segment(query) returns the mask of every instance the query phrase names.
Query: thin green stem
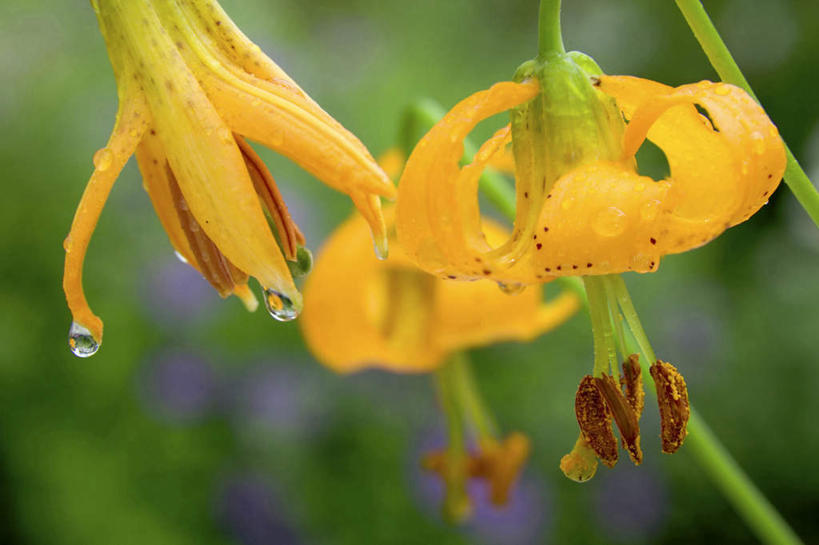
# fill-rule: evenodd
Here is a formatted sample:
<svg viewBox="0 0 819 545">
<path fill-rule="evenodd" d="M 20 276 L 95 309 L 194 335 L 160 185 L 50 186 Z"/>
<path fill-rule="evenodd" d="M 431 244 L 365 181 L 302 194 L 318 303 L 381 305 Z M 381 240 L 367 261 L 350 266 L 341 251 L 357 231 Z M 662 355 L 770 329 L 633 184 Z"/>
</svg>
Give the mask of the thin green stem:
<svg viewBox="0 0 819 545">
<path fill-rule="evenodd" d="M 452 380 L 457 400 L 467 421 L 474 429 L 475 434 L 480 441 L 496 440 L 498 433 L 498 428 L 492 415 L 487 408 L 479 391 L 473 373 L 470 360 L 467 354 L 462 351 L 452 356 L 449 364 L 452 368 Z"/>
<path fill-rule="evenodd" d="M 469 514 L 470 504 L 465 486 L 466 480 L 466 471 L 465 464 L 466 456 L 463 435 L 463 416 L 456 398 L 453 386 L 452 365 L 447 364 L 438 368 L 434 373 L 434 377 L 439 397 L 439 401 L 447 423 L 448 443 L 444 476 L 446 487 L 446 493 L 443 508 L 445 518 L 453 522 L 460 522 Z"/>
<path fill-rule="evenodd" d="M 594 364 L 593 375 L 598 377 L 616 365 L 616 354 L 614 346 L 614 339 L 608 307 L 605 286 L 603 278 L 596 276 L 587 276 L 583 278 L 588 296 L 588 307 L 591 319 L 594 342 Z"/>
<path fill-rule="evenodd" d="M 676 0 L 677 5 L 703 50 L 722 81 L 741 87 L 759 102 L 756 96 L 748 83 L 704 8 L 700 0 Z M 784 176 L 784 180 L 799 202 L 819 228 L 819 193 L 806 174 L 787 145 L 785 144 L 787 160 L 787 164 Z"/>
<path fill-rule="evenodd" d="M 542 59 L 546 56 L 552 53 L 565 53 L 562 37 L 560 20 L 561 0 L 541 0 L 539 8 L 538 31 L 538 57 Z"/>
<path fill-rule="evenodd" d="M 802 542 L 768 500 L 763 495 L 724 447 L 692 406 L 688 426 L 688 435 L 684 445 L 687 452 L 691 453 L 700 465 L 761 541 L 771 545 L 798 545 Z M 619 275 L 609 275 L 609 284 L 612 288 L 635 340 L 644 356 L 639 360 L 644 374 L 650 374 L 650 365 L 656 361 L 656 357 L 638 317 L 624 282 Z"/>
</svg>

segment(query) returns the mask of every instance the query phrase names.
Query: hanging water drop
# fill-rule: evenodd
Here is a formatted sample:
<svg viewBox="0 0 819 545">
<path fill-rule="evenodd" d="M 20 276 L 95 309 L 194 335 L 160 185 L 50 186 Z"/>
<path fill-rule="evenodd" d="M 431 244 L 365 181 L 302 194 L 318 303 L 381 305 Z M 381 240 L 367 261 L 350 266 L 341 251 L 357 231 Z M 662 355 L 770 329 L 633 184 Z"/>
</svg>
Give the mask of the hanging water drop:
<svg viewBox="0 0 819 545">
<path fill-rule="evenodd" d="M 388 257 L 388 242 L 386 236 L 382 237 L 374 237 L 374 251 L 377 258 L 382 261 L 386 260 Z"/>
<path fill-rule="evenodd" d="M 607 207 L 598 212 L 592 220 L 592 227 L 596 234 L 605 237 L 614 237 L 620 235 L 625 231 L 627 224 L 627 216 L 623 211 L 615 207 Z"/>
<path fill-rule="evenodd" d="M 284 322 L 291 321 L 298 317 L 301 308 L 294 303 L 292 299 L 272 289 L 265 289 L 264 294 L 264 300 L 267 311 L 274 319 Z"/>
<path fill-rule="evenodd" d="M 93 336 L 89 330 L 76 322 L 72 322 L 69 332 L 68 343 L 71 351 L 76 357 L 86 358 L 92 356 L 98 351 L 100 344 Z"/>
<path fill-rule="evenodd" d="M 113 154 L 110 149 L 106 148 L 102 148 L 96 151 L 92 159 L 94 165 L 96 169 L 100 171 L 104 171 L 108 169 L 111 165 L 113 161 Z"/>
</svg>

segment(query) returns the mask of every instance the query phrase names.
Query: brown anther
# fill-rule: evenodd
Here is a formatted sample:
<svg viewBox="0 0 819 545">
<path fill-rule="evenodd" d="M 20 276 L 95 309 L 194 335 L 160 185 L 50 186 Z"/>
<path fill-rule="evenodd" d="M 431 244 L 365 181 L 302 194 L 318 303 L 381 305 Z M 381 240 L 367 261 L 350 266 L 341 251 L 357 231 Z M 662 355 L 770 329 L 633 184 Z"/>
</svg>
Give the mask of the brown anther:
<svg viewBox="0 0 819 545">
<path fill-rule="evenodd" d="M 297 246 L 305 244 L 305 238 L 293 220 L 279 191 L 275 181 L 264 163 L 242 136 L 234 135 L 237 144 L 243 156 L 248 172 L 261 201 L 272 219 L 285 257 L 291 261 L 296 261 Z"/>
<path fill-rule="evenodd" d="M 169 165 L 166 161 L 166 171 L 169 188 L 181 227 L 190 247 L 195 262 L 191 263 L 217 291 L 221 297 L 227 297 L 233 293 L 236 286 L 246 284 L 249 276 L 240 270 L 227 259 L 205 232 L 190 210 L 173 172 Z"/>
<path fill-rule="evenodd" d="M 645 394 L 638 354 L 631 354 L 622 364 L 623 373 L 620 379 L 621 384 L 625 389 L 625 395 L 627 400 L 634 411 L 639 421 L 644 407 Z"/>
<path fill-rule="evenodd" d="M 666 453 L 673 453 L 682 445 L 687 434 L 687 425 L 690 414 L 690 409 L 686 384 L 682 376 L 672 364 L 658 360 L 649 368 L 656 387 L 661 423 L 662 450 Z"/>
<path fill-rule="evenodd" d="M 623 447 L 628 453 L 633 463 L 638 466 L 642 461 L 643 456 L 640 446 L 640 434 L 638 418 L 634 410 L 623 394 L 619 386 L 610 375 L 605 374 L 601 377 L 594 377 L 594 383 L 602 395 L 613 416 L 619 430 Z"/>
<path fill-rule="evenodd" d="M 616 463 L 618 458 L 618 445 L 611 426 L 612 416 L 604 398 L 591 375 L 587 375 L 581 380 L 575 399 L 575 410 L 577 419 L 583 438 L 594 451 L 603 463 L 609 467 L 613 467 Z"/>
<path fill-rule="evenodd" d="M 576 482 L 585 482 L 591 479 L 595 475 L 598 465 L 597 457 L 595 452 L 586 441 L 581 433 L 576 442 L 572 450 L 561 458 L 560 464 L 560 468 L 566 477 Z"/>
</svg>

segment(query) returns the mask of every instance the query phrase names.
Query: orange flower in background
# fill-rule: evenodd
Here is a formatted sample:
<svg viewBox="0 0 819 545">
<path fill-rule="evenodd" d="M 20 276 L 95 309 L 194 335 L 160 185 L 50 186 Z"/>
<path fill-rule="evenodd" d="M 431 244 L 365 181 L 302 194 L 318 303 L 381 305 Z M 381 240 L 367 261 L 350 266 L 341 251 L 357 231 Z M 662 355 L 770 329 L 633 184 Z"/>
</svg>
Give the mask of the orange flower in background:
<svg viewBox="0 0 819 545">
<path fill-rule="evenodd" d="M 569 291 L 543 303 L 541 289 L 531 288 L 516 296 L 506 295 L 490 282 L 460 282 L 439 279 L 417 270 L 398 245 L 391 241 L 391 253 L 387 260 L 379 261 L 373 255 L 367 239 L 367 223 L 357 215 L 339 227 L 324 245 L 306 282 L 304 292 L 304 313 L 300 323 L 308 347 L 319 361 L 338 372 L 353 372 L 369 367 L 378 367 L 398 372 L 427 372 L 439 366 L 454 352 L 508 340 L 527 341 L 559 325 L 573 315 L 579 307 L 578 297 Z M 501 240 L 507 236 L 506 231 L 494 222 L 486 221 L 485 228 L 489 240 Z M 387 226 L 391 224 L 393 212 L 386 210 Z"/>
<path fill-rule="evenodd" d="M 704 82 L 674 88 L 640 78 L 603 75 L 592 61 L 580 53 L 551 56 L 545 64 L 526 63 L 517 71 L 516 82 L 501 82 L 460 102 L 423 138 L 409 159 L 400 182 L 397 221 L 398 238 L 411 260 L 432 274 L 462 278 L 490 278 L 503 283 L 537 283 L 559 276 L 599 275 L 629 271 L 648 272 L 656 270 L 663 255 L 681 252 L 702 245 L 755 213 L 775 190 L 785 169 L 785 152 L 779 133 L 760 106 L 741 89 L 727 84 Z M 489 243 L 482 232 L 477 194 L 477 180 L 486 164 L 508 165 L 514 159 L 517 201 L 515 228 L 510 238 L 497 245 Z M 484 144 L 471 164 L 459 166 L 465 136 L 483 119 L 512 108 L 512 121 Z M 634 156 L 647 137 L 666 153 L 671 175 L 661 182 L 637 174 Z"/>
<path fill-rule="evenodd" d="M 223 295 L 237 294 L 251 311 L 258 304 L 246 285 L 249 276 L 255 277 L 265 289 L 265 301 L 273 317 L 283 320 L 296 318 L 302 304 L 286 261 L 297 261 L 303 237 L 293 222 L 269 172 L 244 138 L 255 140 L 293 160 L 325 183 L 348 194 L 371 227 L 378 251 L 386 256 L 386 237 L 379 196 L 394 198 L 395 189 L 358 139 L 327 114 L 299 88 L 297 84 L 240 31 L 215 1 L 199 0 L 172 2 L 161 0 L 92 0 L 108 49 L 118 86 L 119 109 L 110 142 L 94 156 L 95 170 L 84 193 L 65 243 L 66 254 L 64 288 L 73 317 L 69 343 L 76 356 L 93 355 L 102 339 L 102 322 L 89 308 L 82 289 L 82 265 L 90 237 L 115 179 L 131 155 L 135 152 L 147 191 L 176 251 Z"/>
</svg>

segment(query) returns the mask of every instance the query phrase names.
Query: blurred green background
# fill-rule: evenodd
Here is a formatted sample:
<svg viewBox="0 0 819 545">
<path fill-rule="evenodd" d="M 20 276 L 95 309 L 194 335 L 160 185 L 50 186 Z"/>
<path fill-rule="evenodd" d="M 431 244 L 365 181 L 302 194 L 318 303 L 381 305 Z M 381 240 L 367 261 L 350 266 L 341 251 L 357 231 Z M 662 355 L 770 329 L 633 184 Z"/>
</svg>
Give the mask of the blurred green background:
<svg viewBox="0 0 819 545">
<path fill-rule="evenodd" d="M 133 161 L 124 170 L 101 219 L 85 265 L 86 294 L 106 324 L 105 346 L 91 360 L 73 358 L 65 343 L 70 320 L 61 289 L 62 243 L 91 167 L 91 154 L 105 143 L 116 111 L 115 83 L 92 9 L 85 1 L 3 0 L 0 4 L 0 156 L 3 195 L 0 208 L 0 544 L 61 544 L 464 543 L 749 543 L 752 535 L 685 450 L 672 457 L 659 454 L 656 410 L 644 417 L 646 462 L 638 470 L 624 462 L 580 486 L 562 477 L 557 462 L 577 438 L 572 399 L 579 379 L 590 367 L 593 345 L 586 315 L 529 345 L 500 345 L 473 353 L 481 385 L 503 428 L 527 432 L 535 444 L 531 461 L 509 509 L 496 513 L 479 504 L 475 521 L 459 529 L 444 525 L 437 514 L 441 491 L 416 468 L 420 451 L 441 442 L 440 420 L 429 377 L 369 372 L 341 379 L 312 361 L 299 338 L 297 324 L 278 324 L 261 312 L 247 314 L 236 299 L 222 301 L 195 273 L 177 261 L 145 194 Z M 819 447 L 819 356 L 819 234 L 783 186 L 759 214 L 700 250 L 666 258 L 657 274 L 626 277 L 658 355 L 676 364 L 688 380 L 692 400 L 748 473 L 808 543 L 819 543 L 819 475 L 814 460 Z M 377 155 L 394 143 L 402 108 L 417 97 L 430 96 L 448 108 L 464 96 L 510 76 L 535 50 L 536 1 L 225 0 L 221 3 L 242 29 Z M 819 176 L 819 31 L 819 4 L 813 0 L 725 0 L 705 3 L 770 115 L 815 181 Z M 608 73 L 639 75 L 674 85 L 715 77 L 671 1 L 564 0 L 564 34 L 567 47 L 591 53 Z M 275 154 L 263 154 L 314 250 L 350 209 L 350 203 Z"/>
</svg>

